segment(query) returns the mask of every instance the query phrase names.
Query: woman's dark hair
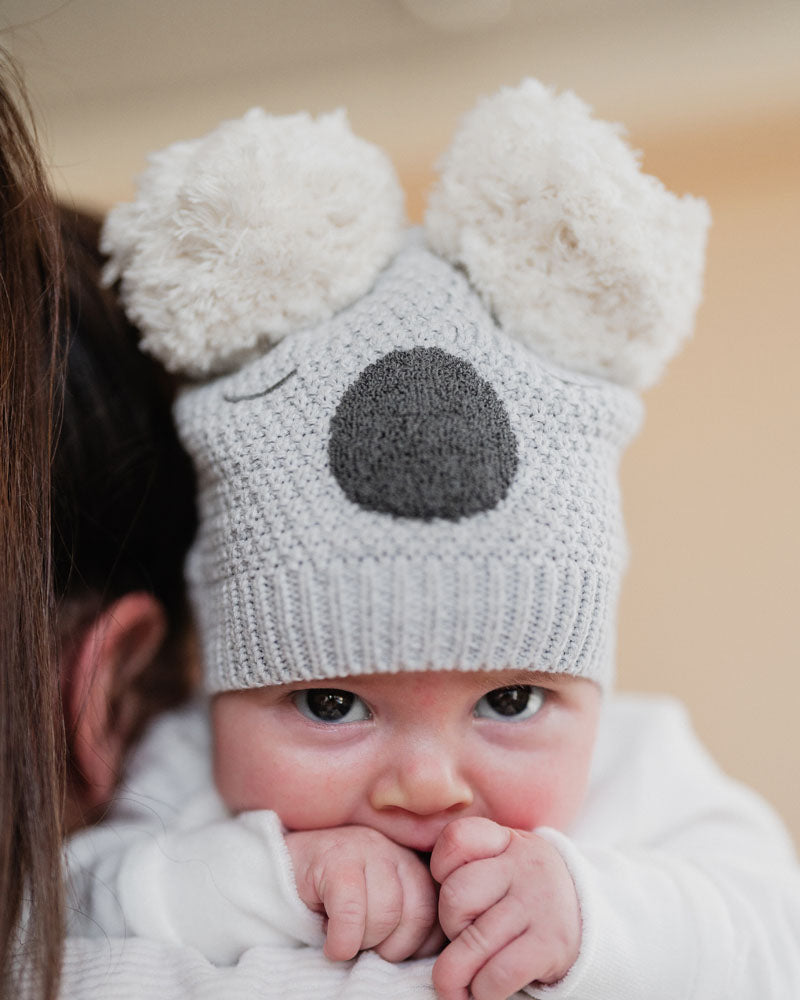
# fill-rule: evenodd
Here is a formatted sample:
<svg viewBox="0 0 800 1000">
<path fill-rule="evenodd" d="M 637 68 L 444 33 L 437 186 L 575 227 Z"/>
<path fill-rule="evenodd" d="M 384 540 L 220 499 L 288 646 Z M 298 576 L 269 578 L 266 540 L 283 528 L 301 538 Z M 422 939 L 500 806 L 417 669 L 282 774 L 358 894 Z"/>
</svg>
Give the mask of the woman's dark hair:
<svg viewBox="0 0 800 1000">
<path fill-rule="evenodd" d="M 24 920 L 24 961 L 34 975 L 31 992 L 51 996 L 58 979 L 62 914 L 60 862 L 61 815 L 64 790 L 63 726 L 56 658 L 50 534 L 50 467 L 59 402 L 60 341 L 55 335 L 61 325 L 63 266 L 57 214 L 52 204 L 28 122 L 27 105 L 13 67 L 5 66 L 6 86 L 0 88 L 0 456 L 0 572 L 3 576 L 0 602 L 0 766 L 0 966 L 2 996 L 14 996 L 16 973 L 12 960 Z"/>
<path fill-rule="evenodd" d="M 139 680 L 140 718 L 182 700 L 189 688 L 187 657 L 175 653 L 188 619 L 182 573 L 184 557 L 195 529 L 194 482 L 190 463 L 176 439 L 170 416 L 172 388 L 164 373 L 137 351 L 135 331 L 126 323 L 112 292 L 99 287 L 98 223 L 86 216 L 56 207 L 41 163 L 29 109 L 17 72 L 0 51 L 0 573 L 0 996 L 50 998 L 57 994 L 63 931 L 61 846 L 70 733 L 65 732 L 58 663 L 66 609 L 93 616 L 127 591 L 147 589 L 163 603 L 171 628 L 160 658 Z"/>
<path fill-rule="evenodd" d="M 60 213 L 66 269 L 67 303 L 64 374 L 60 428 L 53 459 L 51 487 L 53 573 L 55 593 L 61 605 L 89 614 L 106 606 L 124 594 L 142 589 L 155 595 L 163 605 L 171 628 L 158 661 L 139 678 L 137 694 L 144 704 L 139 721 L 143 724 L 151 712 L 176 704 L 188 693 L 188 659 L 177 651 L 189 620 L 183 573 L 184 558 L 195 533 L 194 476 L 190 460 L 177 439 L 170 409 L 175 386 L 162 367 L 138 350 L 138 332 L 127 322 L 113 291 L 100 285 L 102 258 L 98 250 L 99 224 L 93 217 L 63 208 Z"/>
</svg>

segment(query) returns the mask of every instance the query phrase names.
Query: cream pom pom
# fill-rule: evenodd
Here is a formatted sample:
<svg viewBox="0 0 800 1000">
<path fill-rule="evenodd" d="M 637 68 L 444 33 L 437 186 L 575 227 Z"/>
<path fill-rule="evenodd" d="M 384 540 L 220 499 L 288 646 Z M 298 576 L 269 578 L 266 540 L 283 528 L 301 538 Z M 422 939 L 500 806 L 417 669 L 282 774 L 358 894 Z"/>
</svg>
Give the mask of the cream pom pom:
<svg viewBox="0 0 800 1000">
<path fill-rule="evenodd" d="M 102 248 L 110 257 L 104 277 L 110 282 L 121 277 L 121 294 L 128 314 L 143 332 L 142 346 L 171 370 L 197 377 L 228 370 L 293 330 L 319 322 L 363 295 L 400 245 L 404 224 L 403 194 L 391 163 L 379 149 L 352 134 L 343 111 L 314 118 L 305 113 L 277 118 L 255 108 L 238 120 L 225 122 L 205 138 L 173 145 L 153 156 L 140 180 L 136 200 L 113 208 L 104 226 Z"/>
<path fill-rule="evenodd" d="M 525 80 L 517 89 L 507 88 L 481 102 L 466 118 L 440 165 L 441 176 L 431 196 L 426 217 L 427 239 L 436 251 L 467 270 L 471 280 L 506 331 L 561 366 L 639 388 L 652 384 L 690 331 L 700 297 L 709 213 L 703 200 L 672 195 L 657 179 L 641 173 L 637 156 L 623 141 L 619 127 L 591 118 L 590 108 L 569 91 L 558 95 L 535 80 Z"/>
</svg>

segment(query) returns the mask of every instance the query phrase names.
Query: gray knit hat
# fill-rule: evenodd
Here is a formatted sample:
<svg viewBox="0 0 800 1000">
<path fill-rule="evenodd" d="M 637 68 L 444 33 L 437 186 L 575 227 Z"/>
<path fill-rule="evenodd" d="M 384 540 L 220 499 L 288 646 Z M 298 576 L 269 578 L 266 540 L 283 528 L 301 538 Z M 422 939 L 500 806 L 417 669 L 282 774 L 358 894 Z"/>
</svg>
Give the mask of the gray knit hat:
<svg viewBox="0 0 800 1000">
<path fill-rule="evenodd" d="M 116 207 L 104 228 L 110 280 L 121 277 L 125 307 L 144 331 L 144 346 L 170 367 L 194 377 L 175 406 L 179 432 L 199 471 L 200 530 L 188 567 L 205 657 L 207 686 L 212 692 L 296 681 L 405 670 L 528 668 L 587 677 L 607 686 L 613 674 L 616 604 L 626 553 L 617 482 L 619 456 L 641 419 L 637 390 L 653 381 L 689 331 L 700 293 L 707 210 L 698 199 L 677 198 L 644 174 L 614 127 L 595 121 L 579 99 L 528 81 L 483 102 L 468 116 L 445 159 L 423 232 L 403 229 L 401 189 L 384 154 L 350 134 L 344 115 L 273 117 L 256 110 L 196 142 L 177 144 L 154 157 L 133 203 Z"/>
</svg>

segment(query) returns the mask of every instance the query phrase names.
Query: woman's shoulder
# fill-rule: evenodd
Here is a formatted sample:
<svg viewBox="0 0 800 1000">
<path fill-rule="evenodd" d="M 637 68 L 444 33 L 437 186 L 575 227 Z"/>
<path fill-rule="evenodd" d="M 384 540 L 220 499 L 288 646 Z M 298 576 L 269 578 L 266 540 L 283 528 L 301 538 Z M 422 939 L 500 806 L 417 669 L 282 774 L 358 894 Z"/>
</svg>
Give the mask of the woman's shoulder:
<svg viewBox="0 0 800 1000">
<path fill-rule="evenodd" d="M 588 791 L 574 831 L 575 836 L 610 846 L 659 843 L 704 824 L 710 828 L 721 823 L 760 832 L 790 853 L 790 847 L 784 828 L 772 809 L 752 790 L 724 772 L 695 733 L 687 707 L 675 697 L 628 693 L 610 695 L 603 705 Z"/>
<path fill-rule="evenodd" d="M 617 743 L 621 740 L 633 738 L 649 741 L 663 736 L 665 732 L 692 733 L 692 728 L 688 709 L 680 699 L 670 695 L 633 692 L 613 692 L 606 696 L 601 713 L 598 735 L 600 741 Z"/>
<path fill-rule="evenodd" d="M 666 764 L 670 772 L 688 758 L 705 757 L 705 752 L 694 734 L 686 707 L 677 698 L 661 695 L 616 692 L 605 696 L 600 715 L 590 780 L 590 792 L 602 789 L 607 793 L 619 786 L 633 787 L 652 778 L 653 774 L 662 773 Z"/>
<path fill-rule="evenodd" d="M 198 696 L 179 708 L 162 714 L 152 721 L 139 743 L 131 753 L 110 815 L 110 819 L 125 812 L 127 802 L 145 800 L 178 810 L 190 800 L 213 785 L 211 758 L 211 736 L 207 699 Z"/>
</svg>

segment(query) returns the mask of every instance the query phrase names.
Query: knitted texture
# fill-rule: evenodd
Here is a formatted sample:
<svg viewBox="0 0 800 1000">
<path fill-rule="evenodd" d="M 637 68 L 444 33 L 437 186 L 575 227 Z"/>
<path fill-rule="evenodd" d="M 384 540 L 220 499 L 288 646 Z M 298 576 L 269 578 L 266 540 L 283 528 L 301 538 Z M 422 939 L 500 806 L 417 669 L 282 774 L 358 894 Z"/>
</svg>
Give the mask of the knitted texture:
<svg viewBox="0 0 800 1000">
<path fill-rule="evenodd" d="M 378 273 L 400 246 L 404 224 L 403 194 L 391 163 L 381 150 L 351 133 L 345 114 L 272 116 L 255 107 L 240 119 L 225 122 L 204 138 L 176 143 L 154 155 L 139 180 L 139 197 L 112 209 L 104 226 L 102 248 L 111 256 L 104 275 L 109 283 L 121 276 L 121 293 L 127 312 L 143 331 L 143 347 L 170 369 L 198 376 L 230 369 L 298 327 L 320 321 L 367 291 Z"/>
<path fill-rule="evenodd" d="M 209 381 L 186 388 L 176 404 L 177 425 L 199 474 L 200 531 L 188 568 L 210 692 L 390 671 L 523 668 L 582 676 L 607 686 L 612 678 L 617 598 L 626 555 L 617 480 L 618 457 L 641 419 L 637 390 L 654 382 L 689 332 L 700 294 L 708 210 L 698 198 L 678 198 L 645 174 L 616 126 L 597 121 L 581 100 L 528 80 L 480 102 L 461 124 L 431 195 L 423 237 L 403 230 L 402 193 L 385 154 L 351 134 L 344 115 L 273 117 L 257 109 L 194 142 L 176 144 L 153 157 L 133 202 L 113 209 L 104 231 L 108 280 L 119 278 L 127 311 L 143 329 L 143 346 L 174 371 Z"/>
<path fill-rule="evenodd" d="M 367 509 L 428 520 L 438 517 L 454 520 L 494 507 L 505 495 L 517 468 L 517 447 L 505 409 L 489 383 L 479 377 L 472 365 L 437 348 L 416 347 L 408 351 L 393 351 L 368 367 L 346 392 L 331 421 L 329 456 L 331 470 L 349 499 Z"/>
<path fill-rule="evenodd" d="M 179 431 L 198 468 L 201 531 L 190 562 L 190 578 L 205 655 L 209 691 L 402 670 L 471 670 L 516 667 L 583 676 L 608 685 L 613 671 L 615 608 L 626 555 L 616 475 L 621 450 L 639 424 L 640 399 L 627 388 L 557 369 L 500 331 L 460 271 L 411 240 L 364 298 L 315 328 L 296 333 L 234 373 L 183 391 L 176 408 Z"/>
<path fill-rule="evenodd" d="M 570 91 L 559 94 L 530 78 L 515 88 L 505 88 L 481 101 L 464 118 L 451 146 L 439 164 L 440 176 L 430 196 L 425 223 L 430 244 L 446 258 L 463 267 L 504 330 L 556 363 L 641 389 L 653 384 L 691 331 L 701 291 L 709 210 L 702 199 L 671 194 L 658 179 L 640 171 L 639 156 L 623 141 L 621 127 L 593 118 L 589 107 Z"/>
</svg>

